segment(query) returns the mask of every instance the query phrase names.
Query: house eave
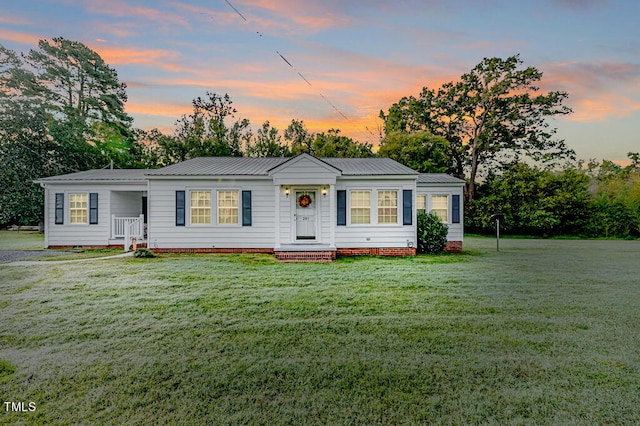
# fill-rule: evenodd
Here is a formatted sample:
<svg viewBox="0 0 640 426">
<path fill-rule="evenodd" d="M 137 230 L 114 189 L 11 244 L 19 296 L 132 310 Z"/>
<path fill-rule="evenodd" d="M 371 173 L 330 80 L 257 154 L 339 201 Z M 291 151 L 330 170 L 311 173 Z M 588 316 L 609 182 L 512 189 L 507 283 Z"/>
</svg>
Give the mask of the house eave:
<svg viewBox="0 0 640 426">
<path fill-rule="evenodd" d="M 272 178 L 266 175 L 233 175 L 229 174 L 221 175 L 211 175 L 206 174 L 202 175 L 151 175 L 147 176 L 148 181 L 155 180 L 228 180 L 271 180 Z"/>
<path fill-rule="evenodd" d="M 98 180 L 92 179 L 90 180 L 34 180 L 33 183 L 39 184 L 43 187 L 50 184 L 55 184 L 57 185 L 66 184 L 72 185 L 95 184 L 126 185 L 147 185 L 147 179 L 141 180 Z"/>
<path fill-rule="evenodd" d="M 418 175 L 344 175 L 337 178 L 340 180 L 409 180 L 416 181 Z"/>
</svg>

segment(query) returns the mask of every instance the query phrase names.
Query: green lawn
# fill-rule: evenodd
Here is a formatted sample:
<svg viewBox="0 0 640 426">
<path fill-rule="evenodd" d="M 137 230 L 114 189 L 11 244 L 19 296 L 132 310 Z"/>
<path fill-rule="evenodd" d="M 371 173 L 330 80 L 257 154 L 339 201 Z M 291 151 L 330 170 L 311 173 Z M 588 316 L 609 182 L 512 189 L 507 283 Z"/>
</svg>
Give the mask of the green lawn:
<svg viewBox="0 0 640 426">
<path fill-rule="evenodd" d="M 0 250 L 42 250 L 44 247 L 44 234 L 32 231 L 0 231 Z"/>
<path fill-rule="evenodd" d="M 378 258 L 345 259 L 329 264 L 278 264 L 269 256 L 166 255 L 155 259 L 117 259 L 83 263 L 30 267 L 0 267 L 0 399 L 36 403 L 36 411 L 24 413 L 0 412 L 0 424 L 385 424 L 640 424 L 640 241 L 503 240 L 500 253 L 495 253 L 495 239 L 466 239 L 463 254 L 396 259 Z"/>
</svg>

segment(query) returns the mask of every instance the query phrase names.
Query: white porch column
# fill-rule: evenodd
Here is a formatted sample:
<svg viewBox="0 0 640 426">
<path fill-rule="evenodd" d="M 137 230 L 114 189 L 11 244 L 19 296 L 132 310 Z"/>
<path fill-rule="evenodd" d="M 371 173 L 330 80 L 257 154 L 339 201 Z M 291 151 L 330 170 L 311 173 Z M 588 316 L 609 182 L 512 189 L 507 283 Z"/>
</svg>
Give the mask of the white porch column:
<svg viewBox="0 0 640 426">
<path fill-rule="evenodd" d="M 335 184 L 329 184 L 329 204 L 330 226 L 330 239 L 329 244 L 331 248 L 335 248 L 335 234 L 337 223 L 336 198 L 335 188 Z"/>
<path fill-rule="evenodd" d="M 44 188 L 44 220 L 44 248 L 48 248 L 49 244 L 49 211 L 50 193 L 49 195 L 50 189 L 42 184 L 40 185 Z M 55 211 L 55 205 L 54 207 L 54 213 Z M 54 197 L 55 200 L 55 194 Z"/>
<path fill-rule="evenodd" d="M 281 246 L 280 237 L 280 200 L 281 192 L 280 185 L 276 184 L 274 188 L 274 195 L 275 209 L 274 213 L 275 217 L 274 222 L 274 235 L 275 239 L 274 248 L 279 250 Z"/>
</svg>

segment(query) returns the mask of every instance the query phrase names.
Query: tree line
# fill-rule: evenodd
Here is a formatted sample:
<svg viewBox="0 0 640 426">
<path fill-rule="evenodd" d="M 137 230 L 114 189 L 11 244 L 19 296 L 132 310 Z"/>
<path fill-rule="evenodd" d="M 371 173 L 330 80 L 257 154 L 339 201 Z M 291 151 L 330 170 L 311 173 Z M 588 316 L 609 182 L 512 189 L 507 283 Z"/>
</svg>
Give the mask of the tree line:
<svg viewBox="0 0 640 426">
<path fill-rule="evenodd" d="M 572 236 L 584 238 L 640 238 L 640 163 L 638 153 L 629 153 L 629 165 L 621 166 L 610 161 L 566 164 L 561 170 L 542 169 L 521 162 L 510 165 L 500 173 L 491 173 L 478 188 L 478 198 L 467 206 L 465 225 L 466 231 L 486 234 L 495 232 L 495 225 L 491 219 L 492 214 L 499 213 L 504 215 L 500 230 L 510 234 L 530 235 L 546 237 L 559 236 Z"/>
<path fill-rule="evenodd" d="M 104 62 L 98 53 L 81 43 L 59 37 L 40 41 L 37 48 L 20 54 L 0 46 L 0 186 L 0 225 L 36 223 L 42 219 L 43 190 L 31 182 L 37 178 L 95 168 L 157 168 L 198 156 L 291 156 L 306 152 L 319 157 L 390 157 L 420 172 L 448 173 L 466 180 L 466 228 L 479 232 L 490 231 L 489 215 L 499 211 L 507 215 L 506 225 L 511 232 L 541 235 L 576 234 L 587 236 L 638 236 L 638 177 L 637 154 L 630 154 L 631 167 L 621 167 L 609 162 L 580 164 L 562 139 L 557 139 L 549 118 L 570 114 L 566 91 L 539 92 L 542 73 L 534 67 L 525 67 L 518 54 L 505 59 L 486 58 L 459 79 L 435 88 L 424 87 L 418 96 L 405 96 L 378 115 L 383 123 L 378 147 L 346 137 L 337 128 L 317 133 L 310 132 L 303 121 L 294 118 L 282 132 L 267 120 L 255 129 L 247 118 L 240 118 L 230 96 L 210 92 L 193 100 L 191 112 L 176 119 L 174 133 L 135 129 L 124 107 L 127 100 L 126 85 L 119 81 L 117 71 Z"/>
</svg>

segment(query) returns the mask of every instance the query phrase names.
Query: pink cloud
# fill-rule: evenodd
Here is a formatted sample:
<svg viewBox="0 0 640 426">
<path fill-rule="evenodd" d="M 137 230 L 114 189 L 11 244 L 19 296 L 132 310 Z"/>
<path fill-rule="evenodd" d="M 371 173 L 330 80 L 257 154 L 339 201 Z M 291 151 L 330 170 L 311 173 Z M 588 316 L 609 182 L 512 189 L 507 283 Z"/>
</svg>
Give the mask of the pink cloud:
<svg viewBox="0 0 640 426">
<path fill-rule="evenodd" d="M 284 0 L 268 1 L 249 1 L 242 2 L 236 1 L 232 3 L 236 10 L 223 2 L 215 9 L 195 6 L 180 2 L 173 2 L 173 6 L 181 10 L 200 15 L 200 19 L 211 20 L 218 26 L 229 26 L 246 25 L 247 31 L 268 34 L 282 35 L 284 33 L 308 33 L 348 24 L 351 20 L 345 15 L 326 9 L 319 3 L 297 2 Z"/>
<path fill-rule="evenodd" d="M 184 27 L 189 27 L 188 21 L 183 16 L 152 8 L 139 6 L 135 5 L 130 2 L 119 0 L 83 0 L 81 4 L 85 6 L 89 12 L 99 14 L 123 18 L 142 18 L 149 21 L 177 25 Z"/>
<path fill-rule="evenodd" d="M 6 14 L 2 16 L 0 16 L 0 23 L 4 24 L 19 25 L 27 25 L 31 24 L 31 22 L 25 19 L 14 16 L 7 16 Z"/>
<path fill-rule="evenodd" d="M 573 62 L 555 63 L 545 67 L 548 71 L 543 76 L 543 90 L 559 90 L 568 92 L 569 96 L 568 104 L 574 109 L 574 113 L 567 118 L 576 121 L 602 121 L 610 117 L 625 117 L 640 110 L 640 65 L 628 63 L 602 62 L 587 63 Z"/>
</svg>

